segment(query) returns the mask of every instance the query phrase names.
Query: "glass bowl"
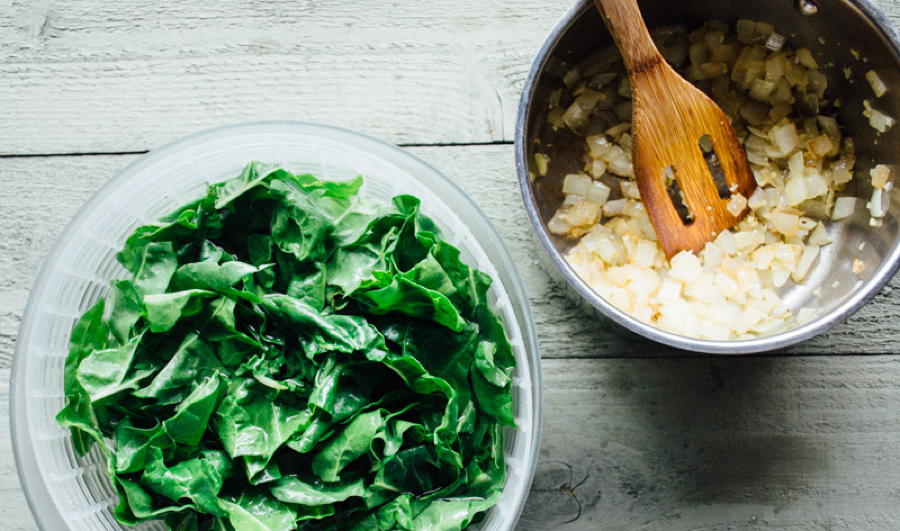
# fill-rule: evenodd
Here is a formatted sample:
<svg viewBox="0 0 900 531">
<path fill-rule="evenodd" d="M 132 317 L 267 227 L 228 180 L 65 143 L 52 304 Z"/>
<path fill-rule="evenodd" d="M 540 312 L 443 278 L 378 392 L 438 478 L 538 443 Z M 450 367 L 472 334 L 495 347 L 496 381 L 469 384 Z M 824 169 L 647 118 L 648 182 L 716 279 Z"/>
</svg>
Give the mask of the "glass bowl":
<svg viewBox="0 0 900 531">
<path fill-rule="evenodd" d="M 113 177 L 83 206 L 63 232 L 39 271 L 20 325 L 12 369 L 10 411 L 13 445 L 19 474 L 29 505 L 41 529 L 106 530 L 123 528 L 111 514 L 118 497 L 106 475 L 103 459 L 96 448 L 81 460 L 75 456 L 68 433 L 53 418 L 64 405 L 63 370 L 71 329 L 78 317 L 106 292 L 111 281 L 127 275 L 114 256 L 135 228 L 151 222 L 204 193 L 207 185 L 237 175 L 250 159 L 279 164 L 294 172 L 310 172 L 326 179 L 339 180 L 364 175 L 363 195 L 384 200 L 398 194 L 411 194 L 421 198 L 423 212 L 437 223 L 447 240 L 461 249 L 463 259 L 495 278 L 489 295 L 492 306 L 504 321 L 518 364 L 512 380 L 516 428 L 505 431 L 507 481 L 499 504 L 490 510 L 480 527 L 485 530 L 511 530 L 515 526 L 527 496 L 536 463 L 540 428 L 540 392 L 539 351 L 530 308 L 519 276 L 505 246 L 484 214 L 454 183 L 426 163 L 395 146 L 348 130 L 300 122 L 255 122 L 207 130 L 173 142 L 146 154 Z M 161 522 L 145 523 L 138 529 L 163 529 Z"/>
</svg>

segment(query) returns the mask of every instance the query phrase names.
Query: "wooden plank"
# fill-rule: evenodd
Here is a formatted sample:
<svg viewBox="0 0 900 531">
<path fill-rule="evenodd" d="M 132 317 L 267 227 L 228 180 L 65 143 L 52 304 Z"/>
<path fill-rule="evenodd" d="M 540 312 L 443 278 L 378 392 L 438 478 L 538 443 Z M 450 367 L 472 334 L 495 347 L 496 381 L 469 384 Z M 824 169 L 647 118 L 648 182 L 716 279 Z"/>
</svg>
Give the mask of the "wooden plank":
<svg viewBox="0 0 900 531">
<path fill-rule="evenodd" d="M 13 454 L 9 420 L 9 392 L 10 370 L 4 367 L 0 372 L 0 521 L 4 530 L 15 531 L 22 531 L 36 529 L 35 522 L 26 503 L 24 494 L 20 486 Z"/>
<path fill-rule="evenodd" d="M 521 206 L 513 165 L 512 145 L 425 147 L 410 150 L 442 170 L 472 196 L 495 225 L 513 255 L 531 300 L 544 358 L 566 358 L 670 356 L 678 353 L 656 345 L 637 342 L 612 323 L 587 318 L 554 283 L 542 262 L 543 250 L 532 240 L 530 225 Z M 0 159 L 0 172 L 6 184 L 0 187 L 0 367 L 9 367 L 17 328 L 37 268 L 65 224 L 88 197 L 119 169 L 134 160 L 135 156 L 77 156 L 73 157 L 29 157 Z M 846 354 L 900 352 L 896 344 L 900 330 L 900 303 L 892 293 L 900 284 L 900 278 L 895 278 L 891 285 L 851 319 L 828 333 L 791 349 L 794 353 Z"/>
<path fill-rule="evenodd" d="M 241 121 L 279 118 L 316 121 L 353 128 L 403 143 L 466 143 L 511 140 L 520 87 L 538 46 L 569 2 L 565 0 L 484 3 L 477 0 L 423 4 L 379 0 L 361 5 L 344 2 L 249 2 L 230 0 L 217 3 L 213 12 L 205 1 L 148 4 L 134 0 L 112 4 L 98 0 L 14 5 L 0 20 L 0 74 L 6 81 L 0 89 L 0 154 L 143 151 L 170 139 L 207 127 Z"/>
<path fill-rule="evenodd" d="M 519 528 L 524 531 L 554 529 L 562 531 L 625 530 L 721 530 L 757 527 L 788 531 L 830 529 L 897 529 L 900 524 L 900 421 L 896 406 L 900 398 L 900 359 L 893 357 L 796 357 L 780 358 L 632 360 L 544 360 L 544 433 L 537 473 Z M 9 369 L 0 369 L 0 494 L 0 513 L 5 529 L 34 529 L 17 485 L 6 418 Z"/>
<path fill-rule="evenodd" d="M 900 442 L 900 418 L 895 407 L 900 397 L 900 359 L 889 357 L 851 358 L 805 358 L 774 358 L 651 360 L 546 360 L 543 365 L 545 408 L 541 462 L 519 529 L 572 531 L 605 530 L 715 530 L 759 528 L 783 530 L 855 529 L 900 529 L 900 455 L 894 450 Z"/>
<path fill-rule="evenodd" d="M 0 15 L 0 154 L 140 151 L 202 128 L 241 121 L 278 118 L 318 121 L 353 128 L 403 143 L 474 143 L 512 140 L 520 89 L 535 54 L 550 28 L 571 2 L 567 0 L 505 2 L 472 0 L 421 3 L 372 0 L 361 5 L 347 2 L 274 2 L 219 0 L 212 11 L 205 1 L 160 2 L 85 0 L 11 3 Z M 900 0 L 875 0 L 895 21 L 900 21 Z"/>
</svg>

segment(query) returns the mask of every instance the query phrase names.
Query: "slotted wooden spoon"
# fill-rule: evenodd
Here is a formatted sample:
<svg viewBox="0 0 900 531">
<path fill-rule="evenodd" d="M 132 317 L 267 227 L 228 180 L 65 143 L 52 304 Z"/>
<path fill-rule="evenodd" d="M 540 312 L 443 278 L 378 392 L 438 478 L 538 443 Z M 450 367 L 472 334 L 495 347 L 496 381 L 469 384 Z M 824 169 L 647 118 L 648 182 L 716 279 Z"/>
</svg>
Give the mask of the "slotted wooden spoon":
<svg viewBox="0 0 900 531">
<path fill-rule="evenodd" d="M 736 217 L 726 208 L 730 198 L 721 196 L 699 145 L 702 135 L 709 135 L 730 192 L 749 198 L 757 185 L 741 146 L 727 116 L 709 97 L 684 79 L 665 61 L 656 47 L 643 20 L 636 0 L 594 0 L 622 55 L 631 80 L 633 100 L 633 161 L 640 194 L 658 238 L 668 258 L 682 250 L 698 251 L 722 230 L 732 227 L 746 214 L 747 208 Z M 686 223 L 682 221 L 668 192 L 664 173 L 670 165 L 674 171 L 675 179 L 693 219 Z"/>
</svg>

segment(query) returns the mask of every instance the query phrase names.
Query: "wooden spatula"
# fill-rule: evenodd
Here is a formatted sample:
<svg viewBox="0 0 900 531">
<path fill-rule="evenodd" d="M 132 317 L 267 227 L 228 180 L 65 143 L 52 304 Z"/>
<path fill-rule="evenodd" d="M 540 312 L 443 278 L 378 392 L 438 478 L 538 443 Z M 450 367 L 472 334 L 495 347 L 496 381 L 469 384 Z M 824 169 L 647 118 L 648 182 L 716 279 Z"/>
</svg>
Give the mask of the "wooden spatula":
<svg viewBox="0 0 900 531">
<path fill-rule="evenodd" d="M 622 55 L 631 80 L 633 101 L 633 161 L 640 194 L 658 238 L 668 258 L 682 250 L 699 250 L 722 230 L 732 227 L 746 213 L 747 209 L 735 216 L 727 208 L 730 197 L 722 198 L 698 143 L 703 135 L 709 135 L 731 194 L 739 193 L 748 199 L 757 185 L 741 146 L 727 116 L 711 99 L 680 76 L 665 61 L 656 47 L 643 20 L 636 0 L 594 0 Z M 687 224 L 683 222 L 669 195 L 664 174 L 670 166 L 692 218 Z"/>
</svg>

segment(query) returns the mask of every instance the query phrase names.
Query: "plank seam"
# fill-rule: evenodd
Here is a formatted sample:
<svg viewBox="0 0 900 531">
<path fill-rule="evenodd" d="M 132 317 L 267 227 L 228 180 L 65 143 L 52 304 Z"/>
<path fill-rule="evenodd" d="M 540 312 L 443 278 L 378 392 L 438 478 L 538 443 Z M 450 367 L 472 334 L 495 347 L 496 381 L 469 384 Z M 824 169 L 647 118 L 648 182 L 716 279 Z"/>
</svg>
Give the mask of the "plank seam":
<svg viewBox="0 0 900 531">
<path fill-rule="evenodd" d="M 135 150 L 131 151 L 107 151 L 73 152 L 33 153 L 24 153 L 18 154 L 14 153 L 0 154 L 0 159 L 34 158 L 98 156 L 140 155 L 148 153 L 149 150 Z M 405 148 L 432 147 L 462 147 L 495 146 L 511 145 L 515 142 L 504 140 L 497 141 L 477 142 L 449 142 L 427 143 L 398 143 L 397 146 Z"/>
<path fill-rule="evenodd" d="M 400 147 L 460 147 L 483 146 L 491 146 L 512 145 L 515 143 L 510 140 L 495 140 L 497 141 L 475 142 L 458 142 L 430 143 L 402 143 L 396 144 Z"/>
<path fill-rule="evenodd" d="M 114 151 L 104 152 L 100 151 L 94 152 L 72 152 L 24 154 L 0 154 L 0 159 L 38 158 L 69 157 L 104 156 L 139 155 L 146 154 L 149 150 L 140 150 L 138 151 Z"/>
</svg>

